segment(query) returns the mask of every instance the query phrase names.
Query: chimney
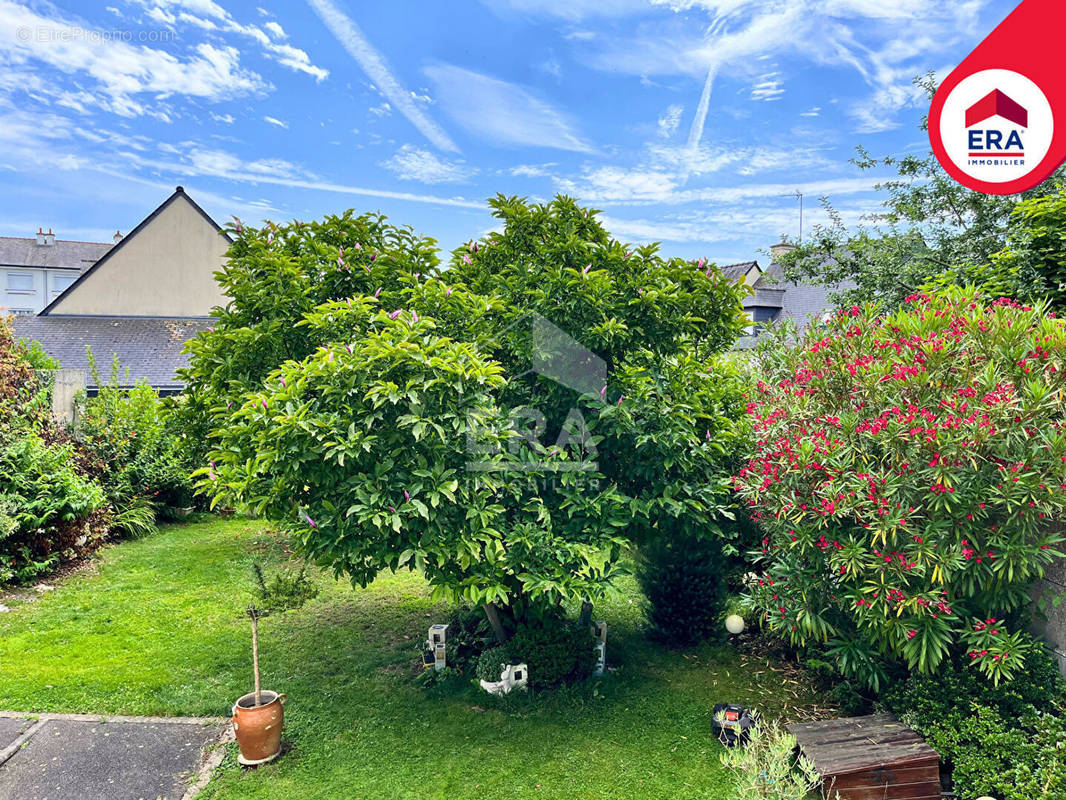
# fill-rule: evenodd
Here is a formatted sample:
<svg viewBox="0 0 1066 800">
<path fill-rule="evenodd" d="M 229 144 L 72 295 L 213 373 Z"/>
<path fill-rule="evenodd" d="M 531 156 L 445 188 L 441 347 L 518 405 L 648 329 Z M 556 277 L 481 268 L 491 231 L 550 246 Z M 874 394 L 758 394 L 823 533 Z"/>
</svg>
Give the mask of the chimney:
<svg viewBox="0 0 1066 800">
<path fill-rule="evenodd" d="M 55 236 L 51 228 L 46 234 L 40 226 L 36 236 L 37 238 L 37 244 L 40 246 L 55 246 Z"/>
<path fill-rule="evenodd" d="M 771 263 L 779 263 L 785 255 L 797 249 L 796 245 L 788 243 L 784 239 L 779 243 L 775 244 L 770 247 L 771 259 Z"/>
<path fill-rule="evenodd" d="M 113 243 L 116 244 L 122 240 L 123 236 L 120 231 L 116 230 L 113 239 Z"/>
</svg>

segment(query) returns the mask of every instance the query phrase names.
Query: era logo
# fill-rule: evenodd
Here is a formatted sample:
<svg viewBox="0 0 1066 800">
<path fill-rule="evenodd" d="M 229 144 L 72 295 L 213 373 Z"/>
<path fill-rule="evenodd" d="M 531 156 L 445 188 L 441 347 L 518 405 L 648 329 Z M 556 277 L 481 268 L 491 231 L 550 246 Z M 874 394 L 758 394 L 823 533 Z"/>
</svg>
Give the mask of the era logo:
<svg viewBox="0 0 1066 800">
<path fill-rule="evenodd" d="M 970 155 L 1008 155 L 1016 157 L 1024 157 L 1024 147 L 1021 135 L 1023 129 L 1028 128 L 1028 111 L 1000 90 L 995 89 L 965 111 L 965 117 Z M 1007 130 L 999 127 L 979 129 L 973 127 L 996 117 L 1020 127 Z"/>
<path fill-rule="evenodd" d="M 997 184 L 1006 187 L 1031 172 L 1033 165 L 1040 163 L 1049 151 L 1054 129 L 1054 121 L 1050 106 L 1043 92 L 1027 77 L 1011 70 L 990 69 L 976 72 L 963 79 L 950 90 L 940 109 L 939 119 L 931 120 L 939 132 L 934 148 L 939 144 L 938 159 L 962 175 L 952 174 L 957 179 L 974 179 L 982 185 L 982 191 L 995 191 Z"/>
</svg>

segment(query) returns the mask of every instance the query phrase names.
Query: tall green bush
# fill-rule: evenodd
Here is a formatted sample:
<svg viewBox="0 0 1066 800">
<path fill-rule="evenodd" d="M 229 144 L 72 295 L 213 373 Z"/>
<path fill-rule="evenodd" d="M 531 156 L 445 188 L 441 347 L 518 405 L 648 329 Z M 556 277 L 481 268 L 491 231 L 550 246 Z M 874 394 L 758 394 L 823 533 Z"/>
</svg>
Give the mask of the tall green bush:
<svg viewBox="0 0 1066 800">
<path fill-rule="evenodd" d="M 108 379 L 103 381 L 90 352 L 90 364 L 98 390 L 95 396 L 79 398 L 77 432 L 83 446 L 95 459 L 97 475 L 111 504 L 117 510 L 116 525 L 132 535 L 150 532 L 154 527 L 154 516 L 171 508 L 185 508 L 193 503 L 192 461 L 176 427 L 172 412 L 144 380 L 127 389 L 120 384 L 118 358 L 112 362 Z"/>
<path fill-rule="evenodd" d="M 0 583 L 30 580 L 62 563 L 92 551 L 107 535 L 108 515 L 104 508 L 105 498 L 99 486 L 88 473 L 83 455 L 73 441 L 52 422 L 24 348 L 14 340 L 7 320 L 0 320 Z"/>
<path fill-rule="evenodd" d="M 885 663 L 897 661 L 922 673 L 935 670 L 948 653 L 961 649 L 975 666 L 995 681 L 1016 674 L 1027 646 L 1011 617 L 1028 603 L 1028 588 L 1060 554 L 1061 537 L 1050 523 L 1066 515 L 1066 323 L 1049 314 L 1044 304 L 1026 308 L 1007 300 L 990 302 L 962 289 L 913 297 L 902 310 L 883 316 L 875 306 L 850 308 L 823 325 L 810 328 L 794 347 L 777 346 L 759 354 L 762 378 L 749 406 L 757 438 L 754 456 L 736 479 L 737 490 L 766 534 L 758 559 L 761 575 L 751 591 L 769 629 L 798 645 L 823 641 L 842 673 L 876 686 L 883 678 Z"/>
<path fill-rule="evenodd" d="M 727 578 L 731 566 L 723 551 L 723 543 L 717 539 L 681 536 L 655 540 L 644 549 L 636 577 L 648 601 L 647 616 L 655 635 L 673 646 L 686 646 L 698 643 L 722 631 L 720 619 L 728 588 Z"/>
</svg>

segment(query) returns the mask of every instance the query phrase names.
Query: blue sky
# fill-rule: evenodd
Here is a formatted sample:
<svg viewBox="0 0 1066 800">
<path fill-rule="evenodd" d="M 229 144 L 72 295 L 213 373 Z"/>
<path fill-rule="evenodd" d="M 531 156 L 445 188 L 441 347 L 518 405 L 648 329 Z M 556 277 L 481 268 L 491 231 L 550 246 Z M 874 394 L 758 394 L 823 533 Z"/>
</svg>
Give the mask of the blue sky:
<svg viewBox="0 0 1066 800">
<path fill-rule="evenodd" d="M 876 208 L 875 175 L 859 173 L 848 161 L 858 143 L 879 155 L 927 150 L 917 123 L 926 105 L 910 81 L 930 69 L 944 75 L 1017 5 L 999 0 L 587 0 L 284 0 L 105 0 L 55 3 L 0 0 L 0 235 L 30 235 L 41 224 L 64 238 L 108 240 L 116 229 L 127 232 L 181 183 L 217 220 L 309 219 L 345 209 L 378 210 L 452 247 L 493 228 L 483 200 L 498 192 L 543 199 L 564 191 L 601 210 L 616 237 L 635 242 L 662 240 L 664 252 L 727 263 L 754 258 L 783 235 L 798 235 L 797 189 L 805 194 L 805 228 L 821 220 L 817 198 L 827 195 L 850 224 Z"/>
</svg>

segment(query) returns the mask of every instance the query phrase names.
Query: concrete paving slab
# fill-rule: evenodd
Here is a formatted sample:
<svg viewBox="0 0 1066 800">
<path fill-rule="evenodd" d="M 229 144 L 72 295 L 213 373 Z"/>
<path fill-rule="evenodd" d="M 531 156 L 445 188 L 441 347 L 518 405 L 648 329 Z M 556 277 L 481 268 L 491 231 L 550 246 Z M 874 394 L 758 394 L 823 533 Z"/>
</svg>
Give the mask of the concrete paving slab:
<svg viewBox="0 0 1066 800">
<path fill-rule="evenodd" d="M 23 718 L 0 718 L 0 752 L 16 742 L 20 736 L 32 727 L 35 720 Z"/>
<path fill-rule="evenodd" d="M 223 728 L 217 721 L 210 725 L 165 720 L 68 718 L 42 715 L 39 727 L 0 769 L 0 800 L 181 800 L 203 764 L 204 748 L 220 740 Z"/>
</svg>

